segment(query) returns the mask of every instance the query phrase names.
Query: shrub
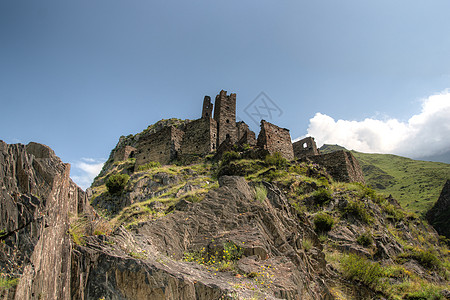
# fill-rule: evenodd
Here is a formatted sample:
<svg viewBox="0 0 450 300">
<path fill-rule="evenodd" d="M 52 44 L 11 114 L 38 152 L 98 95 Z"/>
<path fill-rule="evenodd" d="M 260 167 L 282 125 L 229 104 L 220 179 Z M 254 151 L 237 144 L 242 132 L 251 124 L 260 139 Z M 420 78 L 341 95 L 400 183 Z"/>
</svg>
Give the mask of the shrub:
<svg viewBox="0 0 450 300">
<path fill-rule="evenodd" d="M 314 217 L 314 221 L 315 228 L 317 232 L 327 232 L 331 230 L 334 223 L 334 221 L 333 217 L 325 213 L 319 213 Z"/>
<path fill-rule="evenodd" d="M 115 174 L 110 176 L 106 182 L 106 186 L 110 194 L 114 194 L 121 193 L 125 187 L 128 182 L 129 178 L 129 176 L 125 174 Z"/>
<path fill-rule="evenodd" d="M 438 287 L 431 285 L 425 286 L 427 285 L 423 286 L 419 289 L 421 290 L 406 294 L 403 299 L 412 300 L 444 300 L 446 299 L 441 292 L 441 291 Z"/>
<path fill-rule="evenodd" d="M 400 221 L 404 219 L 405 218 L 405 214 L 400 210 L 392 205 L 393 204 L 389 204 L 383 207 L 383 208 L 385 212 L 389 215 L 396 221 Z"/>
<path fill-rule="evenodd" d="M 313 247 L 313 243 L 310 239 L 306 238 L 305 237 L 302 241 L 302 245 L 305 250 L 305 251 L 309 251 Z"/>
<path fill-rule="evenodd" d="M 275 152 L 275 153 L 271 155 L 267 155 L 265 158 L 265 163 L 270 166 L 274 166 L 279 169 L 286 167 L 288 162 L 279 152 Z"/>
<path fill-rule="evenodd" d="M 6 275 L 2 274 L 1 276 L 0 274 L 0 292 L 4 290 L 6 290 L 17 285 L 19 280 L 18 278 L 13 278 L 9 277 Z"/>
<path fill-rule="evenodd" d="M 372 235 L 368 232 L 366 232 L 362 234 L 357 238 L 357 243 L 365 247 L 372 245 L 373 241 Z"/>
<path fill-rule="evenodd" d="M 440 269 L 442 264 L 438 257 L 433 253 L 429 250 L 425 251 L 420 249 L 414 249 L 409 252 L 400 254 L 398 257 L 401 259 L 412 259 L 416 260 L 419 264 L 428 269 L 433 270 Z"/>
<path fill-rule="evenodd" d="M 321 205 L 322 205 L 326 204 L 332 200 L 331 192 L 329 190 L 322 188 L 313 193 L 314 200 L 316 204 Z"/>
<path fill-rule="evenodd" d="M 229 261 L 236 261 L 240 259 L 242 257 L 243 253 L 243 248 L 242 248 L 238 246 L 233 242 L 232 241 L 228 241 L 224 243 L 224 250 L 223 256 L 224 260 Z"/>
<path fill-rule="evenodd" d="M 377 286 L 383 276 L 384 272 L 383 268 L 377 263 L 372 262 L 366 259 L 354 254 L 350 254 L 345 256 L 341 259 L 341 265 L 342 271 L 344 275 L 347 279 L 354 280 L 358 280 L 363 283 L 374 288 Z"/>
<path fill-rule="evenodd" d="M 241 159 L 240 154 L 235 151 L 228 151 L 230 152 L 225 152 L 222 157 L 222 161 L 221 163 L 222 165 L 226 165 L 230 163 L 231 161 Z"/>
<path fill-rule="evenodd" d="M 344 214 L 348 216 L 349 215 L 351 215 L 357 218 L 366 223 L 370 223 L 373 221 L 372 218 L 365 208 L 363 203 L 358 201 L 352 201 L 354 202 L 349 202 L 347 206 L 344 209 Z"/>
<path fill-rule="evenodd" d="M 154 168 L 158 168 L 162 166 L 161 165 L 159 162 L 153 161 L 151 161 L 146 164 L 142 165 L 138 167 L 138 171 L 143 171 Z"/>
<path fill-rule="evenodd" d="M 266 199 L 267 195 L 267 191 L 266 187 L 262 184 L 260 184 L 255 187 L 255 197 L 257 201 L 262 202 Z"/>
</svg>

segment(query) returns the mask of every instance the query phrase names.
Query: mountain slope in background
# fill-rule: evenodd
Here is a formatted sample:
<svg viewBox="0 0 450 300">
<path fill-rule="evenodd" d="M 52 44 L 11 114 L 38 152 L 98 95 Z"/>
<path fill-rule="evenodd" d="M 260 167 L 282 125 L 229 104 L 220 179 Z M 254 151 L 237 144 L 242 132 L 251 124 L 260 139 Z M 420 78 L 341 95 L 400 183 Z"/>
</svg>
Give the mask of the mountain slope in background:
<svg viewBox="0 0 450 300">
<path fill-rule="evenodd" d="M 445 153 L 429 156 L 421 157 L 420 160 L 428 161 L 441 162 L 447 163 L 450 164 L 450 150 L 446 152 L 443 152 Z"/>
<path fill-rule="evenodd" d="M 351 151 L 358 160 L 363 171 L 367 184 L 371 186 L 378 192 L 388 195 L 390 194 L 399 201 L 402 206 L 406 209 L 419 214 L 424 214 L 437 200 L 444 184 L 450 177 L 450 164 L 435 162 L 413 160 L 409 158 L 388 154 L 373 154 Z M 345 150 L 345 148 L 337 145 L 325 145 L 320 148 L 321 153 L 327 153 L 339 150 Z"/>
</svg>

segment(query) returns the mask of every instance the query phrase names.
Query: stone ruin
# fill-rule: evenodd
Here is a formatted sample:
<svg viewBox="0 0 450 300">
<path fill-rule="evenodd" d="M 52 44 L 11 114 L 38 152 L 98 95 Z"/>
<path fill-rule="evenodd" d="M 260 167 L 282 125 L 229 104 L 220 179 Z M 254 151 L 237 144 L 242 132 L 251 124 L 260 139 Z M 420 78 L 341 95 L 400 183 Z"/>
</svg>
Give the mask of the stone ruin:
<svg viewBox="0 0 450 300">
<path fill-rule="evenodd" d="M 364 178 L 360 167 L 356 159 L 349 151 L 339 151 L 322 155 L 317 147 L 313 137 L 307 137 L 293 143 L 288 129 L 279 127 L 261 119 L 261 129 L 257 139 L 255 134 L 244 121 L 236 122 L 236 94 L 232 93 L 228 95 L 223 89 L 215 98 L 214 105 L 209 96 L 204 96 L 201 118 L 186 123 L 164 126 L 155 131 L 144 132 L 139 138 L 134 148 L 129 145 L 118 147 L 113 156 L 114 161 L 121 161 L 132 157 L 136 158 L 136 167 L 153 161 L 165 164 L 178 160 L 188 162 L 210 154 L 215 154 L 214 158 L 220 158 L 224 152 L 233 150 L 237 147 L 243 147 L 247 146 L 253 148 L 261 155 L 279 153 L 288 160 L 308 161 L 319 164 L 326 168 L 332 177 L 339 181 L 355 182 L 364 182 Z"/>
<path fill-rule="evenodd" d="M 296 158 L 302 158 L 310 156 L 318 155 L 321 153 L 320 152 L 316 145 L 315 141 L 313 137 L 307 137 L 305 138 L 293 143 L 293 148 L 294 154 Z"/>
</svg>

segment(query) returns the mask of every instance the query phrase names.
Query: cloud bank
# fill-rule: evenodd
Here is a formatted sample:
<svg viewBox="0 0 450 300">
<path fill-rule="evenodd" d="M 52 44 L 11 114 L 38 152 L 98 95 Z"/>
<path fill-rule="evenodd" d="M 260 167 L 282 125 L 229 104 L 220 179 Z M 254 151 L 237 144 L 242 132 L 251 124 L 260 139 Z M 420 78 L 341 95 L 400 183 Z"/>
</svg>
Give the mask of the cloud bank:
<svg viewBox="0 0 450 300">
<path fill-rule="evenodd" d="M 422 108 L 420 113 L 411 117 L 407 122 L 402 122 L 396 119 L 379 120 L 371 118 L 368 118 L 361 121 L 335 120 L 331 117 L 325 114 L 317 113 L 314 117 L 310 119 L 307 136 L 314 136 L 319 147 L 323 144 L 337 144 L 357 151 L 373 153 L 388 153 L 417 158 L 439 154 L 450 151 L 450 90 L 431 96 L 426 99 L 422 100 Z"/>
<path fill-rule="evenodd" d="M 78 161 L 72 163 L 71 173 L 71 177 L 73 181 L 83 189 L 87 189 L 91 184 L 93 180 L 100 172 L 104 164 L 104 160 L 100 160 L 91 158 L 82 158 Z"/>
</svg>

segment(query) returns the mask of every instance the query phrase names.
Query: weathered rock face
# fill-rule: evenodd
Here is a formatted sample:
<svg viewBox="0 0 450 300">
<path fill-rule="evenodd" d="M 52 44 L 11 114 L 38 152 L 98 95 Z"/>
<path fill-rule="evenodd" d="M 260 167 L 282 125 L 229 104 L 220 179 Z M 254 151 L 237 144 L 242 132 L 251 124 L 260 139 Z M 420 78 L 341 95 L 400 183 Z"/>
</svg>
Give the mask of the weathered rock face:
<svg viewBox="0 0 450 300">
<path fill-rule="evenodd" d="M 69 176 L 70 165 L 62 163 L 49 147 L 35 143 L 24 145 L 19 144 L 9 145 L 0 140 L 0 183 L 1 187 L 0 216 L 0 227 L 3 231 L 1 239 L 5 242 L 0 249 L 0 264 L 2 272 L 13 277 L 21 276 L 17 286 L 5 291 L 0 292 L 0 297 L 7 299 L 68 299 L 70 290 L 70 262 L 71 244 L 67 233 L 69 226 L 69 214 L 83 213 L 88 207 L 87 200 L 83 191 L 71 181 Z"/>
<path fill-rule="evenodd" d="M 204 200 L 198 203 L 184 202 L 176 207 L 175 211 L 163 218 L 142 222 L 134 227 L 128 232 L 120 229 L 105 240 L 91 238 L 85 247 L 78 247 L 73 256 L 72 273 L 72 298 L 77 299 L 150 299 L 213 299 L 232 294 L 244 298 L 250 298 L 256 295 L 265 299 L 331 299 L 328 289 L 323 280 L 327 275 L 325 258 L 319 241 L 306 217 L 291 209 L 282 193 L 273 185 L 268 183 L 264 184 L 268 192 L 267 198 L 260 202 L 255 199 L 254 188 L 241 177 L 224 176 L 219 179 L 220 188 L 210 191 Z M 268 277 L 266 286 L 257 287 L 255 292 L 254 282 L 251 278 L 237 277 L 231 272 L 217 272 L 197 263 L 182 261 L 184 253 L 199 251 L 204 248 L 209 253 L 223 252 L 225 242 L 231 242 L 243 249 L 243 257 L 237 267 L 246 273 L 263 274 L 260 278 Z M 313 248 L 307 253 L 301 246 L 304 238 L 313 241 Z"/>
<path fill-rule="evenodd" d="M 426 217 L 430 223 L 437 231 L 441 235 L 443 235 L 450 239 L 450 180 L 447 180 L 443 188 L 439 198 L 432 208 L 427 212 Z"/>
</svg>

